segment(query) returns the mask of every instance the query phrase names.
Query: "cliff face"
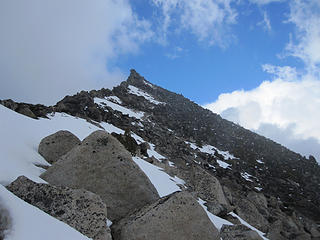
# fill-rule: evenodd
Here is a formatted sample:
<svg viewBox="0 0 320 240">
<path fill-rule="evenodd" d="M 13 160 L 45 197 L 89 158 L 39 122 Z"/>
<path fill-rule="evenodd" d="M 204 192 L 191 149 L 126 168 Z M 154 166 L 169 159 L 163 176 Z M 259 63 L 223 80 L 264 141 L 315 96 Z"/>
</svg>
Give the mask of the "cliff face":
<svg viewBox="0 0 320 240">
<path fill-rule="evenodd" d="M 20 104 L 7 100 L 0 102 L 4 105 L 16 111 L 34 118 L 43 117 L 48 113 L 63 112 L 82 118 L 98 126 L 103 122 L 111 124 L 126 131 L 127 135 L 131 136 L 138 135 L 145 141 L 153 144 L 149 148 L 153 149 L 165 157 L 162 161 L 156 160 L 154 156 L 147 154 L 149 161 L 164 167 L 168 173 L 173 173 L 186 181 L 188 187 L 206 198 L 208 209 L 220 216 L 225 216 L 233 209 L 238 215 L 257 228 L 268 233 L 273 236 L 277 236 L 274 231 L 274 225 L 281 225 L 282 237 L 293 239 L 300 234 L 305 232 L 311 236 L 314 228 L 314 223 L 320 224 L 320 168 L 313 157 L 306 158 L 289 150 L 281 145 L 230 122 L 178 94 L 166 90 L 147 81 L 132 69 L 129 78 L 119 86 L 112 90 L 104 89 L 87 92 L 83 91 L 73 96 L 67 96 L 52 107 L 47 107 L 40 105 Z M 223 204 L 215 199 L 210 199 L 210 192 L 207 188 L 208 184 L 198 184 L 204 179 L 196 177 L 200 171 L 204 171 L 202 175 L 208 174 L 221 182 L 221 188 L 227 199 L 227 204 Z M 130 150 L 131 154 L 140 154 L 142 147 L 137 144 L 137 152 L 131 143 Z M 289 221 L 293 221 L 295 227 L 291 228 L 287 227 Z"/>
</svg>

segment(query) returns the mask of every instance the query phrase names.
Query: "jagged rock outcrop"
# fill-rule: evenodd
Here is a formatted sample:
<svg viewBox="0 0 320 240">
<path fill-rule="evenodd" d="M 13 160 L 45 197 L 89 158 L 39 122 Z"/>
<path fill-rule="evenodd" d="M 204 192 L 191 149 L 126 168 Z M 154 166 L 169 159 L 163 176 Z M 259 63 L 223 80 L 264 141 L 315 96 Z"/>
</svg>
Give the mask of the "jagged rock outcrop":
<svg viewBox="0 0 320 240">
<path fill-rule="evenodd" d="M 91 134 L 78 146 L 74 148 L 55 163 L 44 173 L 40 176 L 45 180 L 51 184 L 56 185 L 67 186 L 73 188 L 83 188 L 99 195 L 106 204 L 108 209 L 108 218 L 113 221 L 121 218 L 137 208 L 140 208 L 155 201 L 159 198 L 157 191 L 147 177 L 133 161 L 130 154 L 118 140 L 104 131 L 100 130 Z"/>
<path fill-rule="evenodd" d="M 147 206 L 114 224 L 111 227 L 114 240 L 164 240 L 162 239 L 171 240 L 197 240 L 201 239 L 212 240 L 219 240 L 219 232 L 212 224 L 204 210 L 192 196 L 189 192 L 177 192 L 165 197 L 152 204 Z"/>
<path fill-rule="evenodd" d="M 93 98 L 88 92 L 82 91 L 81 92 L 74 96 L 67 96 L 60 101 L 55 105 L 55 110 L 59 112 L 65 112 L 72 115 L 79 116 L 83 116 L 83 117 L 92 119 L 92 120 L 100 122 L 102 119 L 101 115 L 98 109 L 97 110 L 97 106 L 94 102 Z"/>
<path fill-rule="evenodd" d="M 80 144 L 81 142 L 75 135 L 68 131 L 67 131 L 62 130 L 57 132 L 42 139 L 39 145 L 38 150 L 39 154 L 41 155 L 51 164 L 55 162 L 62 156 L 68 152 L 74 147 Z"/>
<path fill-rule="evenodd" d="M 50 113 L 54 111 L 54 109 L 53 107 L 49 107 L 39 104 L 33 105 L 35 104 L 20 103 L 12 101 L 14 100 L 8 99 L 6 100 L 0 100 L 0 104 L 1 104 L 10 109 L 24 115 L 35 119 L 42 118 L 47 118 L 46 114 Z"/>
<path fill-rule="evenodd" d="M 66 223 L 88 237 L 97 240 L 111 240 L 110 229 L 106 226 L 107 214 L 107 209 L 105 204 L 98 195 L 82 189 L 72 189 L 65 187 L 57 187 L 46 184 L 42 184 L 36 183 L 23 176 L 20 176 L 6 188 L 14 194 L 28 203 L 37 207 L 52 216 Z"/>
<path fill-rule="evenodd" d="M 263 240 L 263 238 L 261 238 L 257 232 L 253 231 L 244 225 L 239 224 L 237 225 L 223 225 L 220 232 L 221 238 L 221 239 L 226 240 Z"/>
</svg>

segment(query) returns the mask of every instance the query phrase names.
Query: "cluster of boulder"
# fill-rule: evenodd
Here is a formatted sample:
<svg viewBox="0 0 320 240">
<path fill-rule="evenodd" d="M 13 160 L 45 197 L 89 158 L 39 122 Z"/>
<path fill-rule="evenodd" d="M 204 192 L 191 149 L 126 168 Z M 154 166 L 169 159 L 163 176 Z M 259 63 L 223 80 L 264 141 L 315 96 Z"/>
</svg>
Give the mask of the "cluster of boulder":
<svg viewBox="0 0 320 240">
<path fill-rule="evenodd" d="M 220 233 L 211 222 L 206 213 L 193 195 L 187 191 L 176 192 L 161 199 L 156 190 L 148 178 L 132 159 L 131 155 L 117 139 L 103 130 L 94 132 L 82 141 L 68 131 L 60 131 L 43 139 L 39 146 L 39 153 L 53 165 L 40 176 L 50 184 L 36 183 L 23 176 L 19 177 L 6 188 L 25 201 L 39 208 L 54 217 L 66 223 L 85 235 L 95 240 L 160 239 L 219 239 Z M 111 231 L 107 224 L 108 220 L 112 222 Z"/>
</svg>

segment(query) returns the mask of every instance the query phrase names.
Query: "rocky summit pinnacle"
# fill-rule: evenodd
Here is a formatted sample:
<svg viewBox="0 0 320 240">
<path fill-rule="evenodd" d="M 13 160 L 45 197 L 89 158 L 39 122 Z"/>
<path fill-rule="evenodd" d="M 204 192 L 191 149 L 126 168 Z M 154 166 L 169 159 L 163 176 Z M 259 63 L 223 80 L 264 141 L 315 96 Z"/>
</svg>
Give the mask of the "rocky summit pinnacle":
<svg viewBox="0 0 320 240">
<path fill-rule="evenodd" d="M 240 224 L 244 221 L 264 233 L 270 239 L 320 239 L 320 167 L 313 156 L 307 158 L 288 149 L 275 142 L 228 121 L 182 96 L 155 85 L 145 79 L 132 69 L 127 80 L 111 90 L 107 89 L 93 90 L 89 92 L 83 91 L 72 96 L 67 96 L 53 106 L 47 107 L 40 105 L 24 104 L 6 100 L 0 103 L 18 112 L 34 118 L 46 117 L 50 114 L 61 112 L 84 119 L 117 137 L 117 149 L 127 149 L 126 159 L 129 163 L 132 156 L 161 168 L 172 180 L 181 179 L 179 183 L 182 189 L 191 193 L 198 202 L 204 201 L 207 210 L 234 225 L 234 227 L 222 227 L 221 236 L 246 236 L 250 236 L 254 239 L 261 239 Z M 118 239 L 124 239 L 124 229 L 139 228 L 143 219 L 139 214 L 152 206 L 152 200 L 161 203 L 165 200 L 159 200 L 147 180 L 140 180 L 145 182 L 152 193 L 152 197 L 138 209 L 131 207 L 126 211 L 119 214 L 116 209 L 112 209 L 112 199 L 108 194 L 119 190 L 118 198 L 129 199 L 122 196 L 125 192 L 120 189 L 112 190 L 103 188 L 108 212 L 114 214 L 112 220 L 120 221 L 115 223 Z M 68 164 L 68 171 L 72 171 L 77 158 L 88 155 L 84 166 L 90 166 L 91 156 L 100 156 L 93 147 L 90 153 L 83 154 L 82 149 L 88 149 L 84 140 L 81 146 L 77 146 L 54 164 L 43 176 L 51 174 L 58 175 L 66 169 L 62 167 L 60 172 L 55 172 L 56 167 Z M 110 157 L 102 157 L 106 163 L 105 172 L 109 171 L 108 166 L 113 164 Z M 71 183 L 78 188 L 86 185 L 76 178 Z M 112 148 L 106 150 L 100 146 L 103 151 L 114 154 Z M 132 178 L 127 176 L 135 187 L 139 188 Z M 54 179 L 54 183 L 63 184 L 58 181 L 59 177 Z M 123 230 L 117 228 L 125 223 Z M 73 173 L 63 177 L 73 177 Z M 90 189 L 97 194 L 101 192 Z M 83 169 L 85 177 L 87 173 Z M 144 175 L 141 179 L 147 179 Z"/>
</svg>

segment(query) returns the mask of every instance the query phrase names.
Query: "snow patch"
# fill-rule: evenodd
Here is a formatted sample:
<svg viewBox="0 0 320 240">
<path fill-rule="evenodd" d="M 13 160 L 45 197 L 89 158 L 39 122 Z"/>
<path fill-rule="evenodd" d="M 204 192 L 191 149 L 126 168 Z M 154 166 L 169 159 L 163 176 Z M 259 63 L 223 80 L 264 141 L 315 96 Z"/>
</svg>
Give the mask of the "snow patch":
<svg viewBox="0 0 320 240">
<path fill-rule="evenodd" d="M 165 173 L 163 169 L 147 162 L 142 159 L 138 157 L 132 157 L 134 161 L 147 176 L 156 189 L 160 197 L 163 197 L 177 191 L 181 191 L 179 186 L 178 185 L 178 184 L 182 184 L 182 186 L 185 182 L 181 179 L 175 176 L 174 178 Z"/>
<path fill-rule="evenodd" d="M 129 117 L 133 117 L 138 119 L 142 119 L 143 115 L 144 117 L 144 112 L 136 111 L 134 111 L 130 109 L 124 107 L 120 105 L 110 101 L 106 99 L 96 98 L 94 98 L 94 103 L 98 104 L 99 106 L 103 107 L 107 106 L 113 109 L 114 110 L 118 111 L 125 115 L 129 115 Z"/>
<path fill-rule="evenodd" d="M 110 100 L 110 101 L 118 104 L 122 104 L 121 98 L 120 100 L 117 96 L 107 96 L 109 97 L 105 97 L 105 99 Z"/>
<path fill-rule="evenodd" d="M 156 105 L 162 104 L 166 104 L 162 102 L 156 101 L 152 96 L 140 89 L 131 85 L 129 85 L 128 88 L 129 89 L 128 92 L 135 95 L 144 97 L 147 100 L 152 103 Z"/>
<path fill-rule="evenodd" d="M 237 158 L 231 154 L 227 151 L 223 151 L 211 145 L 205 145 L 201 147 L 199 147 L 195 144 L 190 142 L 185 141 L 186 144 L 190 145 L 191 148 L 195 150 L 197 149 L 202 152 L 205 153 L 209 154 L 214 156 L 216 150 L 217 152 L 217 153 L 223 156 L 224 160 L 235 159 Z"/>
<path fill-rule="evenodd" d="M 119 134 L 124 134 L 125 131 L 109 123 L 104 122 L 100 122 L 102 123 L 98 123 L 105 129 L 106 132 L 111 133 L 113 132 Z"/>
<path fill-rule="evenodd" d="M 154 157 L 155 158 L 159 161 L 163 160 L 161 159 L 165 159 L 167 158 L 155 151 L 155 145 L 151 143 L 149 143 L 150 147 L 151 148 L 147 150 L 147 152 L 150 157 Z"/>
<path fill-rule="evenodd" d="M 173 162 L 169 161 L 168 162 L 169 166 L 171 167 L 175 167 L 175 164 Z"/>
<path fill-rule="evenodd" d="M 246 226 L 252 230 L 257 232 L 260 236 L 262 238 L 265 240 L 269 240 L 263 236 L 266 234 L 264 233 L 252 226 L 241 218 L 236 214 L 233 212 L 229 213 L 234 217 L 238 218 L 241 223 L 242 224 Z"/>
<path fill-rule="evenodd" d="M 108 218 L 106 221 L 106 225 L 109 227 L 114 223 L 110 220 Z"/>
<path fill-rule="evenodd" d="M 144 80 L 143 79 L 144 84 L 145 84 L 150 87 L 154 89 L 155 89 L 155 85 L 154 87 L 153 85 L 149 83 Z"/>
<path fill-rule="evenodd" d="M 223 161 L 219 160 L 217 160 L 217 162 L 219 165 L 221 167 L 225 169 L 229 167 L 231 167 L 231 165 Z"/>
<path fill-rule="evenodd" d="M 215 215 L 208 211 L 206 206 L 204 204 L 207 202 L 200 198 L 199 197 L 198 202 L 200 205 L 205 211 L 208 216 L 208 217 L 214 226 L 220 231 L 222 227 L 222 225 L 233 225 L 232 223 Z"/>
<path fill-rule="evenodd" d="M 247 181 L 254 182 L 250 179 L 255 177 L 252 176 L 252 175 L 246 172 L 242 173 L 240 173 L 243 178 Z"/>
</svg>

